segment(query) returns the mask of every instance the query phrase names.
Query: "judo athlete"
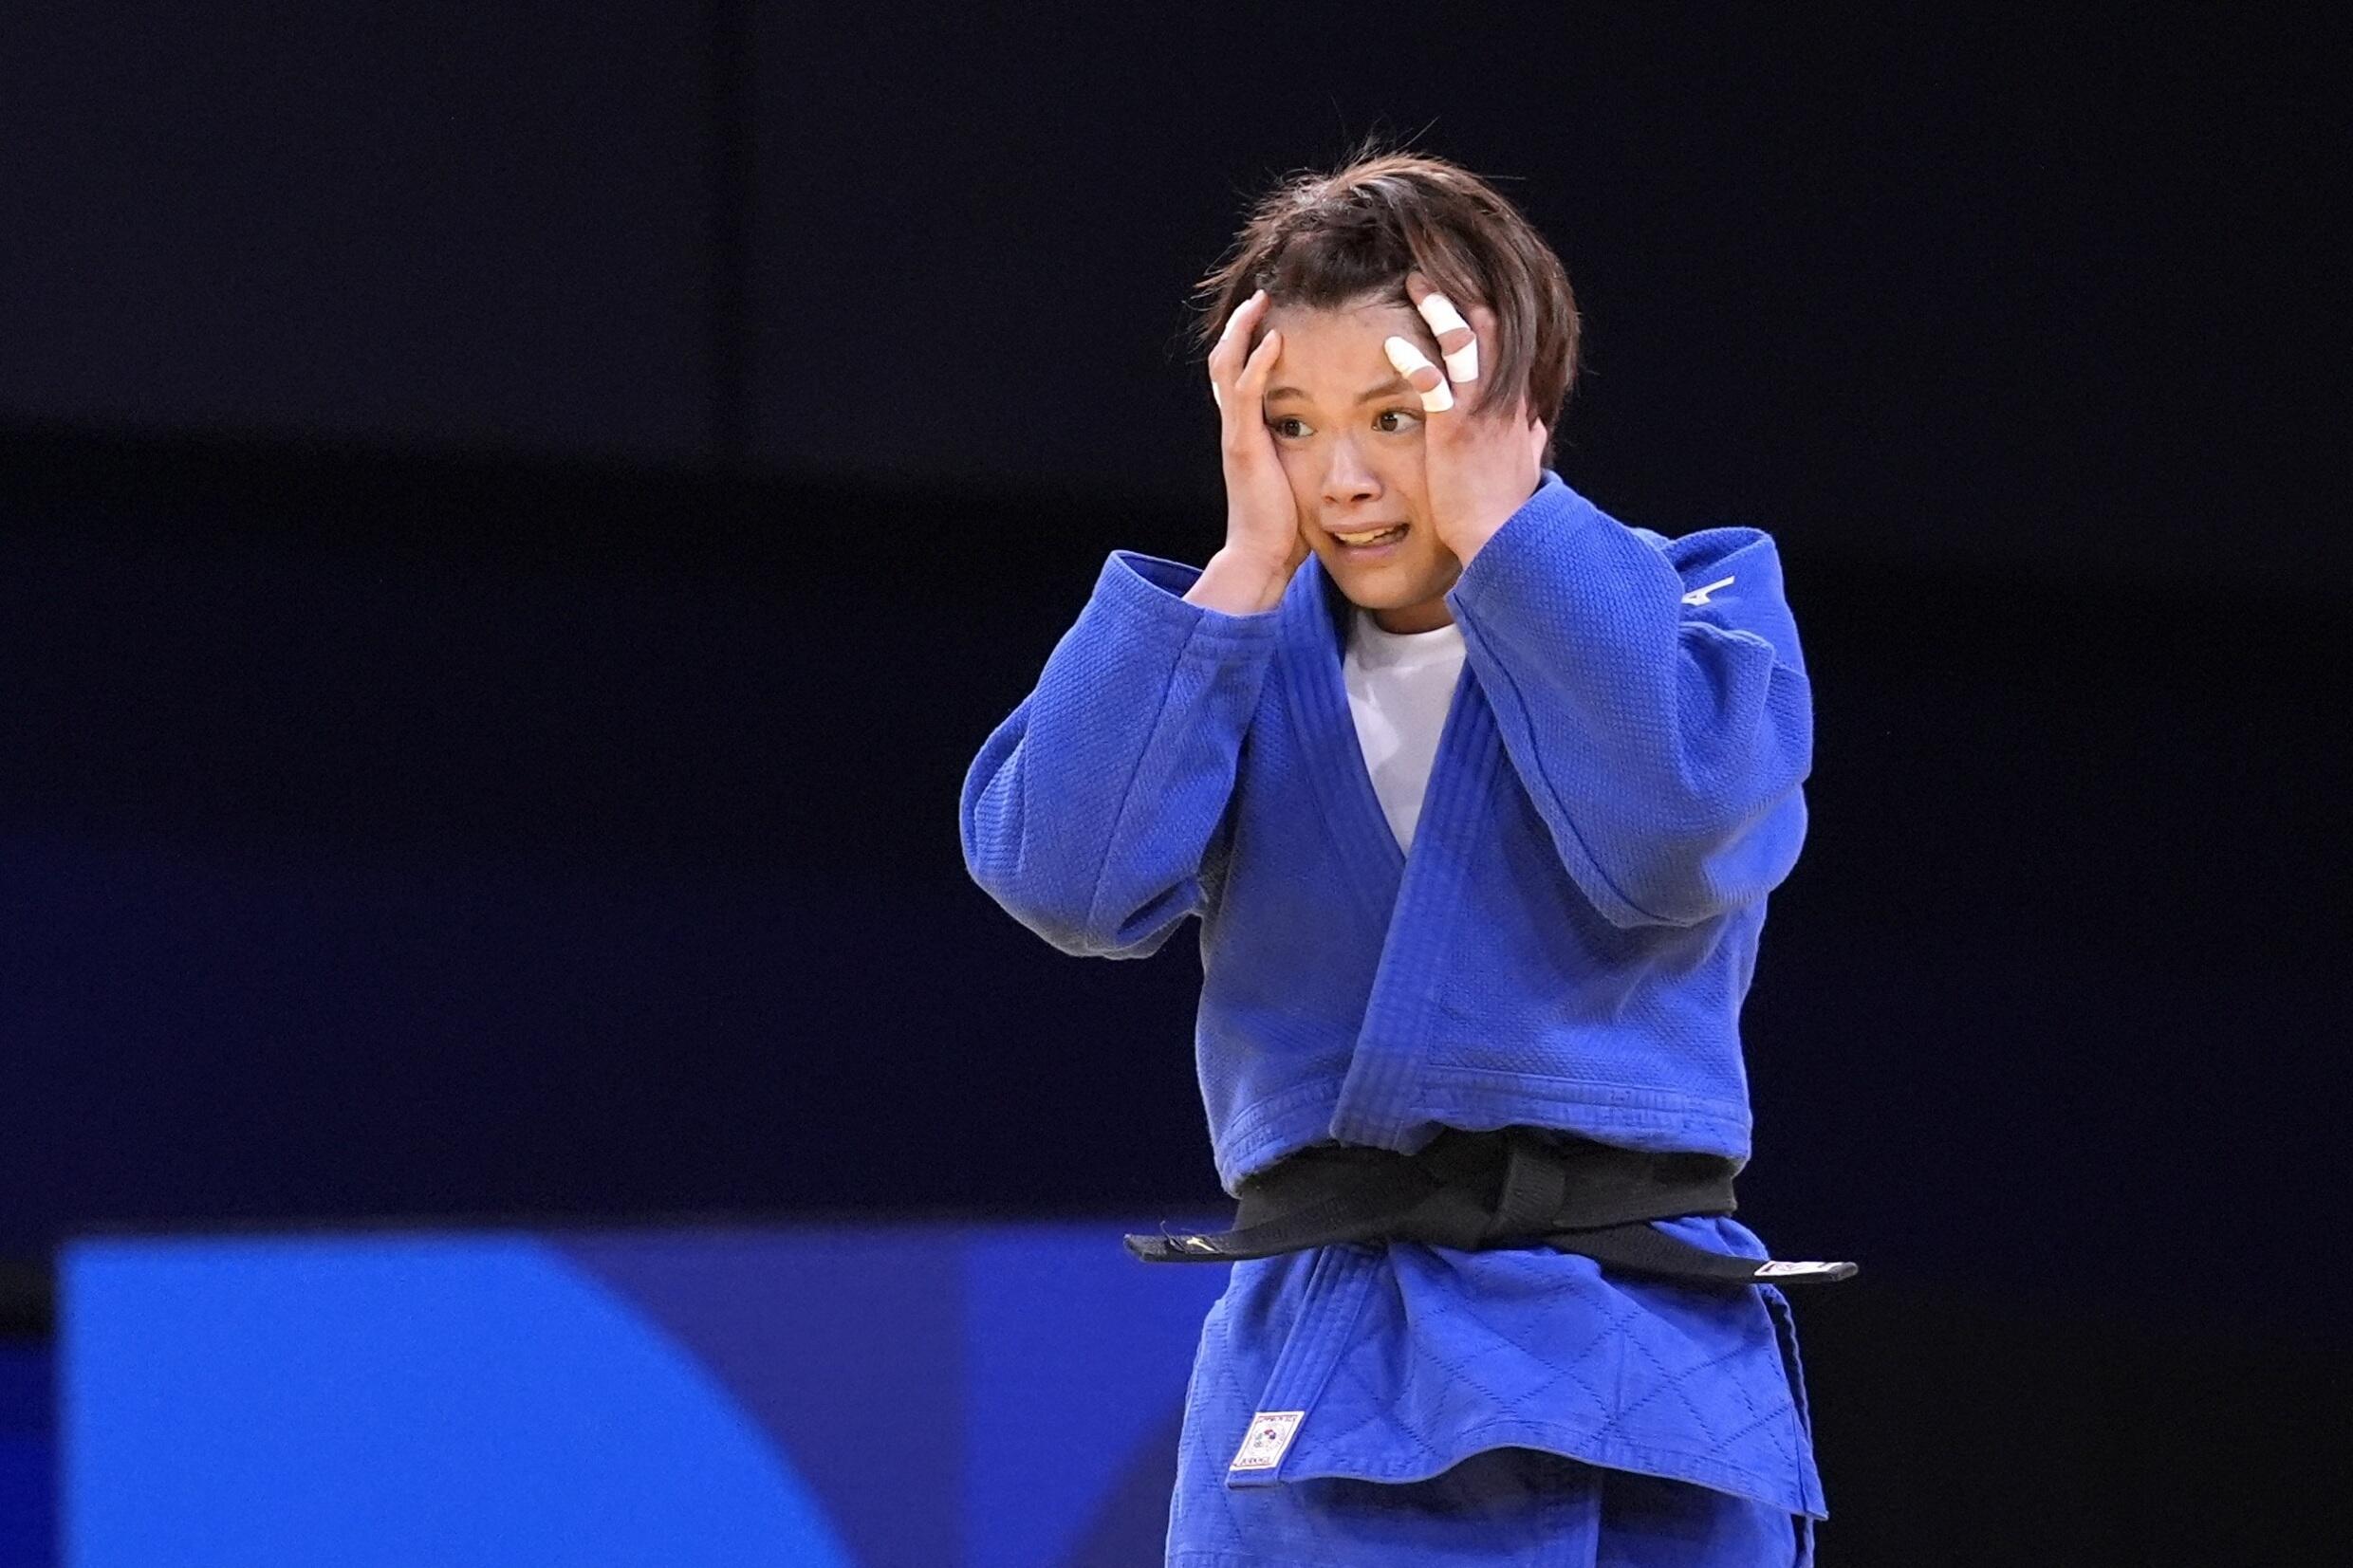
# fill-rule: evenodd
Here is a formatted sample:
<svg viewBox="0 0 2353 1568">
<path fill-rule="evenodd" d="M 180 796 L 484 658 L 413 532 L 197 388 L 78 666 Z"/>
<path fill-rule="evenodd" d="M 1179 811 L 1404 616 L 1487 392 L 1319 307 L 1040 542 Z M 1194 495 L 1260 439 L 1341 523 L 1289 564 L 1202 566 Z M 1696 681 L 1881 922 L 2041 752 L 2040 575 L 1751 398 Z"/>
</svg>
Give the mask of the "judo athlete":
<svg viewBox="0 0 2353 1568">
<path fill-rule="evenodd" d="M 1390 153 L 1289 181 L 1261 203 L 1202 293 L 1228 500 L 1225 542 L 1203 568 L 1115 550 L 1028 698 L 987 739 L 961 789 L 961 842 L 973 877 L 1015 918 L 1063 952 L 1125 959 L 1154 954 L 1189 915 L 1201 922 L 1197 1067 L 1219 1178 L 1240 1208 L 1231 1232 L 1128 1239 L 1145 1259 L 1232 1264 L 1193 1366 L 1167 1547 L 1171 1568 L 1806 1564 L 1823 1504 L 1785 1284 L 1846 1277 L 1852 1264 L 1780 1263 L 1730 1212 L 1751 1136 L 1738 1025 L 1768 898 L 1799 854 L 1811 746 L 1810 689 L 1770 536 L 1726 526 L 1670 539 L 1608 517 L 1551 470 L 1552 427 L 1574 373 L 1578 316 L 1558 257 L 1491 186 L 1443 159 Z"/>
</svg>

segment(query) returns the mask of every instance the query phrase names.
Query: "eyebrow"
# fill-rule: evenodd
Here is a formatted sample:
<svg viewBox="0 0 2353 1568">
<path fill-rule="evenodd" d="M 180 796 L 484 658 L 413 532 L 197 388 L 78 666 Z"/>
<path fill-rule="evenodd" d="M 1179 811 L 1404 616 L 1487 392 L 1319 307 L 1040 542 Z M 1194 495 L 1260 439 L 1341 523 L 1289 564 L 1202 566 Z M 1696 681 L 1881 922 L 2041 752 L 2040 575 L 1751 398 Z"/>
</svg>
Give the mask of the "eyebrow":
<svg viewBox="0 0 2353 1568">
<path fill-rule="evenodd" d="M 1412 395 L 1414 390 L 1409 382 L 1401 377 L 1393 377 L 1388 380 L 1361 395 L 1357 400 L 1360 405 L 1394 396 Z M 1269 402 L 1286 397 L 1304 397 L 1307 396 L 1300 389 L 1288 385 L 1269 389 L 1263 396 L 1265 401 Z"/>
</svg>

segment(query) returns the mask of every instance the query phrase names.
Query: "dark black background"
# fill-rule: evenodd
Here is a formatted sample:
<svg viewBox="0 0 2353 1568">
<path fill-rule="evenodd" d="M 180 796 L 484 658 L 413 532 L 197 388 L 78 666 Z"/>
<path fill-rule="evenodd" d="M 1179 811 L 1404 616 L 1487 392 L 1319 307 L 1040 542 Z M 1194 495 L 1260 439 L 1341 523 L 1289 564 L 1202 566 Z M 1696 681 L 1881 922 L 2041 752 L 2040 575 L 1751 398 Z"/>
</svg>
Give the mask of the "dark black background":
<svg viewBox="0 0 2353 1568">
<path fill-rule="evenodd" d="M 2342 122 L 2328 38 L 2242 16 L 1839 8 L 1211 9 L 1145 22 L 1097 10 L 574 3 L 523 8 L 8 7 L 0 32 L 0 1247 L 29 1257 L 87 1227 L 389 1218 L 1083 1212 L 1196 1207 L 1216 1195 L 1189 1055 L 1196 964 L 1184 939 L 1145 964 L 1082 964 L 1044 949 L 965 879 L 953 814 L 963 767 L 1028 685 L 1112 547 L 1203 561 L 1221 520 L 1211 410 L 1182 341 L 1185 297 L 1261 187 L 1381 130 L 1499 178 L 1568 263 L 1588 334 L 1558 466 L 1613 516 L 1669 533 L 1746 522 L 1777 537 L 1817 692 L 1809 845 L 1774 904 L 1746 1019 L 1758 1128 L 1744 1212 L 1785 1256 L 1859 1256 L 1864 1282 L 1801 1301 L 1839 1563 L 2263 1561 L 2287 1549 L 2344 1364 L 2329 1227 L 2347 906 L 2339 884 L 2343 378 L 2332 351 L 2341 258 L 2314 231 Z"/>
</svg>

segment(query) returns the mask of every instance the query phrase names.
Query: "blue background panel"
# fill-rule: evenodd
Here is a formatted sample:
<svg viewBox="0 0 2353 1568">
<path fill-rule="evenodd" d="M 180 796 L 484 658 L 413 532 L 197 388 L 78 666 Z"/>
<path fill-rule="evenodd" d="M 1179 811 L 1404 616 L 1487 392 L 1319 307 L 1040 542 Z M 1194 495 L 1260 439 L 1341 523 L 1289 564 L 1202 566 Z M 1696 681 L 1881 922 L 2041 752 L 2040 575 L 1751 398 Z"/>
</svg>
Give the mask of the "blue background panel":
<svg viewBox="0 0 2353 1568">
<path fill-rule="evenodd" d="M 1176 1418 L 1200 1323 L 1228 1271 L 1134 1264 L 1108 1225 L 1021 1228 L 426 1234 L 83 1242 L 65 1252 L 61 1370 L 65 1561 L 72 1568 L 441 1564 L 793 1564 L 820 1568 L 1053 1565 L 1153 1560 L 1164 1533 Z"/>
</svg>

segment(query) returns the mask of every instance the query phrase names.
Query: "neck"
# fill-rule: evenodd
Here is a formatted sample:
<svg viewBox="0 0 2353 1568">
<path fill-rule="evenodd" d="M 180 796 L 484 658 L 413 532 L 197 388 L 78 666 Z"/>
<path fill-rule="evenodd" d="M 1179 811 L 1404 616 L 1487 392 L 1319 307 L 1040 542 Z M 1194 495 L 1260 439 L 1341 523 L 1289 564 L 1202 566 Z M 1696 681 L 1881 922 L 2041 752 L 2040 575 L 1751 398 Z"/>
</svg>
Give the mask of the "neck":
<svg viewBox="0 0 2353 1568">
<path fill-rule="evenodd" d="M 1374 609 L 1369 612 L 1375 624 L 1383 631 L 1395 634 L 1409 634 L 1433 631 L 1453 623 L 1454 618 L 1445 599 L 1441 597 L 1417 604 L 1394 608 Z"/>
</svg>

